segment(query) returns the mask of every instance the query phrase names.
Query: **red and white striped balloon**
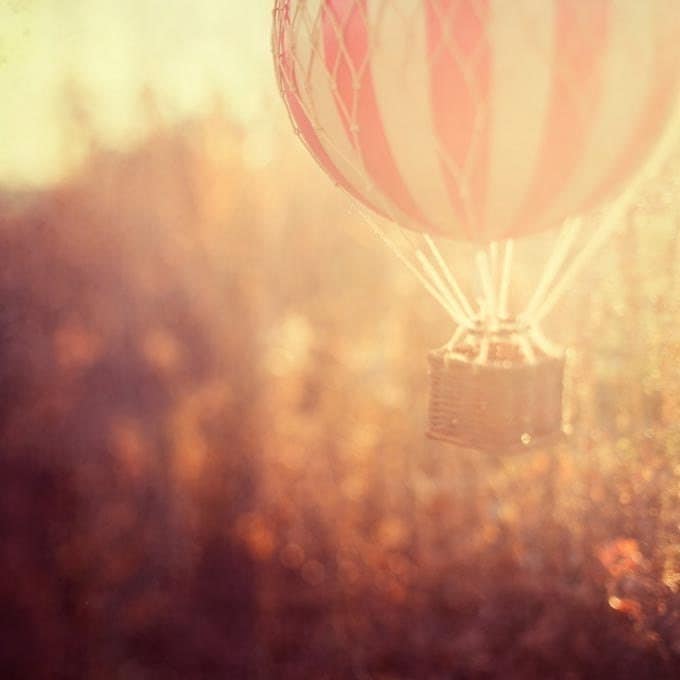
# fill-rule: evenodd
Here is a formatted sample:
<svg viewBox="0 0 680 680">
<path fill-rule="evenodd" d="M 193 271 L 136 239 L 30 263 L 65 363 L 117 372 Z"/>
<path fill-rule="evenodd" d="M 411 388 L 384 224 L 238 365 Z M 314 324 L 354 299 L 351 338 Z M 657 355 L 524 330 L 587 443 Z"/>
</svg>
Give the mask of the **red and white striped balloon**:
<svg viewBox="0 0 680 680">
<path fill-rule="evenodd" d="M 296 129 L 327 174 L 357 199 L 408 228 L 482 243 L 532 233 L 558 225 L 567 217 L 587 212 L 620 191 L 643 165 L 663 133 L 675 109 L 680 77 L 680 2 L 676 0 L 277 0 L 274 12 L 274 54 L 281 89 Z"/>
</svg>

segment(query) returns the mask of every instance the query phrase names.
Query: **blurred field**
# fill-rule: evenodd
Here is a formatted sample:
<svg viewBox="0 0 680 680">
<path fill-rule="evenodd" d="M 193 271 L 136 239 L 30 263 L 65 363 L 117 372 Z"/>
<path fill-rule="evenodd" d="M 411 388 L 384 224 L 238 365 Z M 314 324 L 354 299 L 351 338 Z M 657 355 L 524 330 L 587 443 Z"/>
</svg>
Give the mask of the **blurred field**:
<svg viewBox="0 0 680 680">
<path fill-rule="evenodd" d="M 0 198 L 0 571 L 2 678 L 273 678 L 282 679 L 607 678 L 677 678 L 680 672 L 680 325 L 679 216 L 674 202 L 649 200 L 631 212 L 627 225 L 551 321 L 550 337 L 572 346 L 569 401 L 574 433 L 552 450 L 492 458 L 425 441 L 426 351 L 444 341 L 450 330 L 443 315 L 356 220 L 345 199 L 323 179 L 292 140 L 275 146 L 270 160 L 254 163 L 247 133 L 218 99 L 208 114 L 179 123 L 167 121 L 148 92 L 139 99 L 148 132 L 131 150 L 115 151 L 87 138 L 87 159 L 77 171 L 50 189 L 5 191 Z M 89 120 L 74 101 L 74 129 L 81 145 Z"/>
</svg>

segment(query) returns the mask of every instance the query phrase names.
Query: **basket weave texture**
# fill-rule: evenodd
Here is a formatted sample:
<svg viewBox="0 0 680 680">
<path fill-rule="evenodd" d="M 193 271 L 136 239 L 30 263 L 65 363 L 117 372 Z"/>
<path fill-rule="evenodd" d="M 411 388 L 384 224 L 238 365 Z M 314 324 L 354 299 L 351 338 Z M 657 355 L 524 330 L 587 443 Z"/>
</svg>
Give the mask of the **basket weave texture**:
<svg viewBox="0 0 680 680">
<path fill-rule="evenodd" d="M 459 353 L 453 353 L 447 350 L 436 350 L 428 354 L 430 373 L 429 437 L 450 442 L 463 447 L 499 453 L 516 449 L 533 447 L 559 438 L 562 427 L 562 403 L 564 359 L 542 356 L 534 363 L 505 361 L 480 364 Z"/>
</svg>

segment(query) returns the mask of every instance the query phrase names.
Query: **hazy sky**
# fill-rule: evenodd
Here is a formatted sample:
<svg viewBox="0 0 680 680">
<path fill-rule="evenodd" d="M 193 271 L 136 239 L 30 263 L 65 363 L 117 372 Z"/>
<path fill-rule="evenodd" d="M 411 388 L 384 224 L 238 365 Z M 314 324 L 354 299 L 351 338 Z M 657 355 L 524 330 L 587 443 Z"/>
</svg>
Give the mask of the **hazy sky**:
<svg viewBox="0 0 680 680">
<path fill-rule="evenodd" d="M 50 182 L 64 170 L 64 163 L 78 157 L 78 149 L 67 148 L 63 130 L 63 113 L 66 109 L 65 82 L 77 84 L 87 96 L 88 108 L 92 113 L 96 131 L 110 144 L 131 143 L 141 130 L 139 91 L 148 82 L 158 91 L 164 114 L 175 119 L 198 111 L 209 103 L 215 91 L 223 92 L 235 114 L 252 122 L 265 117 L 263 104 L 274 91 L 269 45 L 271 0 L 0 0 L 0 183 L 13 184 Z"/>
</svg>

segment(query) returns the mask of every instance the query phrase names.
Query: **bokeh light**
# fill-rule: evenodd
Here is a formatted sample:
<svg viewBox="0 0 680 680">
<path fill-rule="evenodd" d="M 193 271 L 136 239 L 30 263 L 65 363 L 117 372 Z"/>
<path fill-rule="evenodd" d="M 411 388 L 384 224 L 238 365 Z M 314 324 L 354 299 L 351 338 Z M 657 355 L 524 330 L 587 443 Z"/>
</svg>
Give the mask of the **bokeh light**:
<svg viewBox="0 0 680 680">
<path fill-rule="evenodd" d="M 618 232 L 545 325 L 550 338 L 569 348 L 566 402 L 569 436 L 553 447 L 494 457 L 426 440 L 427 352 L 450 336 L 450 321 L 362 224 L 346 198 L 322 176 L 292 133 L 276 89 L 269 56 L 269 1 L 16 0 L 0 3 L 0 450 L 0 669 L 7 678 L 273 678 L 677 678 L 680 668 L 680 206 L 677 199 L 677 161 L 648 186 Z M 527 294 L 552 243 L 550 234 L 531 241 L 519 255 L 512 301 Z M 466 255 L 452 247 L 446 254 L 461 263 Z"/>
</svg>

